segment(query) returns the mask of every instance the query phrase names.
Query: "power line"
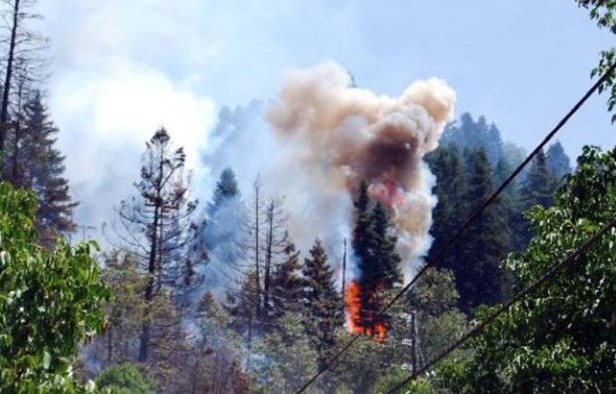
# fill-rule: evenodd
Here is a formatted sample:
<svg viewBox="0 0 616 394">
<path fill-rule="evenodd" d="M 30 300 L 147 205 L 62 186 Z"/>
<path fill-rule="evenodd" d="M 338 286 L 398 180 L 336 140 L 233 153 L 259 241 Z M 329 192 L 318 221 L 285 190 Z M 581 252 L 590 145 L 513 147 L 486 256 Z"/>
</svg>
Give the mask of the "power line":
<svg viewBox="0 0 616 394">
<path fill-rule="evenodd" d="M 435 253 L 433 259 L 426 259 L 426 262 L 410 282 L 406 285 L 376 314 L 375 319 L 381 318 L 386 311 L 410 289 L 425 272 L 444 256 L 447 251 L 455 244 L 468 229 L 473 222 L 478 218 L 489 205 L 494 202 L 503 191 L 520 173 L 530 162 L 561 129 L 598 89 L 604 83 L 608 80 L 616 68 L 616 61 L 591 87 L 534 149 L 502 183 L 497 190 L 481 203 L 448 241 L 440 248 Z M 303 386 L 295 394 L 299 394 L 303 392 L 327 370 L 332 366 L 335 361 L 356 341 L 358 336 L 356 335 L 338 352 Z"/>
<path fill-rule="evenodd" d="M 453 351 L 478 334 L 488 325 L 502 314 L 510 309 L 510 307 L 530 293 L 533 292 L 545 284 L 553 280 L 570 264 L 574 262 L 577 258 L 591 247 L 608 231 L 616 225 L 616 215 L 605 226 L 591 237 L 580 247 L 570 254 L 564 259 L 555 265 L 544 275 L 524 290 L 519 292 L 506 303 L 479 324 L 474 328 L 466 333 L 460 338 L 451 344 L 434 358 L 426 365 L 396 385 L 388 394 L 394 393 L 413 380 L 428 370 L 443 359 Z"/>
</svg>

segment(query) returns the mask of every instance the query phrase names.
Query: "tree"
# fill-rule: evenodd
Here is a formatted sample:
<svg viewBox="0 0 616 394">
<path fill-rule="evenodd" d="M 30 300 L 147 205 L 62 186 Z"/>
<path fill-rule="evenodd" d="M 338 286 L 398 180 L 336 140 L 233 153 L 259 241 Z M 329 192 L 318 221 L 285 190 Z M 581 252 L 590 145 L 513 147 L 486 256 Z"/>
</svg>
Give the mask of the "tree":
<svg viewBox="0 0 616 394">
<path fill-rule="evenodd" d="M 569 158 L 566 154 L 560 142 L 556 142 L 549 147 L 546 153 L 546 163 L 548 171 L 554 176 L 559 179 L 562 179 L 567 174 L 571 173 L 571 167 Z"/>
<path fill-rule="evenodd" d="M 499 265 L 508 250 L 509 240 L 509 235 L 506 223 L 506 215 L 499 206 L 489 206 L 482 214 L 480 218 L 470 225 L 466 234 L 460 241 L 464 247 L 463 252 L 457 264 L 452 268 L 456 278 L 457 289 L 460 295 L 459 306 L 462 311 L 470 313 L 472 309 L 481 304 L 493 304 L 500 301 L 503 288 L 503 274 Z M 467 154 L 467 165 L 469 169 L 467 195 L 466 200 L 477 205 L 486 200 L 492 192 L 492 173 L 485 152 L 481 149 Z"/>
<path fill-rule="evenodd" d="M 25 180 L 23 186 L 30 188 L 39 196 L 39 206 L 37 210 L 37 226 L 42 236 L 43 243 L 49 243 L 52 238 L 62 234 L 74 232 L 76 226 L 72 218 L 74 209 L 78 204 L 71 199 L 68 180 L 64 176 L 65 167 L 63 163 L 65 158 L 54 145 L 56 141 L 55 135 L 59 132 L 49 117 L 47 110 L 43 103 L 40 92 L 36 92 L 30 100 L 25 104 L 24 115 L 25 137 L 21 148 L 24 152 Z"/>
<path fill-rule="evenodd" d="M 362 329 L 365 334 L 376 337 L 381 341 L 385 339 L 386 332 L 390 324 L 388 314 L 377 318 L 377 313 L 383 306 L 385 293 L 402 280 L 399 264 L 401 259 L 395 250 L 397 239 L 390 234 L 391 226 L 387 212 L 382 204 L 378 201 L 370 210 L 370 200 L 367 193 L 367 185 L 362 182 L 356 203 L 356 223 L 353 242 L 354 251 L 358 260 L 357 266 L 361 273 L 360 277 L 357 283 L 359 287 L 359 314 L 351 318 L 358 321 L 353 323 Z"/>
<path fill-rule="evenodd" d="M 272 285 L 273 275 L 276 267 L 287 259 L 287 249 L 290 242 L 287 227 L 287 216 L 283 207 L 283 200 L 275 197 L 264 199 L 261 181 L 258 177 L 253 184 L 254 190 L 252 200 L 248 208 L 248 219 L 245 223 L 244 230 L 245 249 L 254 267 L 251 272 L 255 281 L 254 289 L 255 293 L 254 297 L 255 315 L 262 328 L 270 327 L 275 313 L 275 307 L 272 300 Z"/>
<path fill-rule="evenodd" d="M 600 28 L 607 28 L 611 33 L 616 34 L 616 5 L 613 1 L 597 0 L 576 0 L 577 4 L 591 10 L 589 13 L 591 19 L 595 20 Z M 592 70 L 591 77 L 595 77 L 608 71 L 616 59 L 616 46 L 602 51 L 600 60 L 598 66 Z M 599 93 L 608 90 L 610 95 L 607 101 L 608 111 L 612 112 L 616 106 L 616 78 L 613 72 L 612 74 L 599 88 Z M 616 123 L 616 113 L 612 115 L 612 123 Z"/>
<path fill-rule="evenodd" d="M 111 390 L 115 393 L 120 394 L 153 394 L 155 385 L 143 376 L 136 366 L 128 363 L 124 363 L 113 366 L 103 371 L 96 379 L 97 387 L 103 390 Z"/>
<path fill-rule="evenodd" d="M 467 185 L 463 159 L 456 148 L 442 147 L 431 154 L 428 158 L 429 165 L 437 180 L 434 192 L 437 196 L 438 202 L 433 212 L 433 224 L 431 228 L 431 233 L 434 238 L 434 242 L 428 255 L 430 259 L 434 259 L 434 253 L 442 249 L 445 243 L 459 228 L 467 215 L 469 203 L 466 199 L 467 191 Z M 462 242 L 452 246 L 450 250 L 437 261 L 438 267 L 453 269 L 459 262 L 463 247 Z"/>
<path fill-rule="evenodd" d="M 335 331 L 342 326 L 342 302 L 335 287 L 333 270 L 329 265 L 327 255 L 321 242 L 318 238 L 309 252 L 310 257 L 305 259 L 302 271 L 302 275 L 305 282 L 303 294 L 303 300 L 304 304 L 303 313 L 304 318 L 303 323 L 313 348 L 318 353 L 318 364 L 321 369 L 332 355 L 332 350 L 335 345 Z"/>
<path fill-rule="evenodd" d="M 264 214 L 265 218 L 265 222 L 263 227 L 265 238 L 263 245 L 263 255 L 264 259 L 263 270 L 263 308 L 261 318 L 268 323 L 272 321 L 274 313 L 272 299 L 272 279 L 273 273 L 277 265 L 284 260 L 285 252 L 289 242 L 289 237 L 286 225 L 287 219 L 282 207 L 282 200 L 272 198 L 267 202 Z"/>
<path fill-rule="evenodd" d="M 195 300 L 200 300 L 206 289 L 215 293 L 220 299 L 224 298 L 224 293 L 236 284 L 238 278 L 245 269 L 244 254 L 242 248 L 244 241 L 243 227 L 246 221 L 246 212 L 235 177 L 234 171 L 227 167 L 221 174 L 211 200 L 203 213 L 204 221 L 208 224 L 202 226 L 203 230 L 193 242 L 197 270 L 202 274 L 204 281 L 195 293 L 190 295 L 190 300 L 194 309 Z"/>
<path fill-rule="evenodd" d="M 198 202 L 188 199 L 190 179 L 184 174 L 185 155 L 182 148 L 172 150 L 170 137 L 165 129 L 161 127 L 146 144 L 146 151 L 143 157 L 140 181 L 134 184 L 140 196 L 123 201 L 118 212 L 125 234 L 119 234 L 125 248 L 143 259 L 147 281 L 143 296 L 146 305 L 140 339 L 139 361 L 147 361 L 151 339 L 151 324 L 150 317 L 153 300 L 163 291 L 163 285 L 172 289 L 191 282 L 191 262 L 183 257 L 182 251 L 198 233 L 198 227 L 191 221 Z"/>
<path fill-rule="evenodd" d="M 253 367 L 260 382 L 266 392 L 296 392 L 304 382 L 317 372 L 317 355 L 308 338 L 303 328 L 301 316 L 291 313 L 286 313 L 281 319 L 281 330 L 270 331 L 254 349 L 265 356 L 257 359 Z M 317 392 L 313 389 L 311 393 Z"/>
<path fill-rule="evenodd" d="M 272 287 L 271 294 L 273 306 L 272 307 L 272 315 L 275 320 L 279 319 L 286 311 L 297 313 L 301 311 L 302 303 L 304 279 L 300 276 L 302 267 L 299 260 L 299 252 L 293 243 L 289 242 L 285 250 L 286 258 L 284 262 L 278 265 L 274 271 L 272 278 Z"/>
<path fill-rule="evenodd" d="M 11 97 L 14 93 L 15 87 L 15 81 L 22 82 L 26 79 L 34 79 L 33 69 L 39 61 L 32 56 L 41 50 L 40 43 L 45 41 L 35 32 L 26 28 L 28 20 L 36 19 L 40 16 L 30 12 L 36 2 L 35 0 L 3 0 L 4 6 L 3 15 L 9 35 L 6 39 L 7 45 L 5 56 L 5 73 L 2 88 L 2 100 L 0 104 L 0 153 L 5 154 L 5 144 L 9 130 Z M 18 96 L 21 100 L 24 86 L 18 83 Z"/>
<path fill-rule="evenodd" d="M 520 210 L 513 224 L 516 231 L 515 249 L 522 250 L 525 248 L 532 237 L 532 233 L 528 222 L 523 216 L 523 212 L 528 211 L 533 205 L 540 205 L 547 208 L 553 204 L 553 196 L 558 184 L 557 178 L 548 170 L 547 160 L 543 151 L 540 151 L 533 159 L 527 176 L 522 185 L 520 192 L 520 202 L 519 206 Z"/>
<path fill-rule="evenodd" d="M 612 229 L 572 264 L 552 280 L 528 295 L 489 325 L 486 329 L 471 345 L 474 356 L 469 362 L 445 364 L 439 371 L 447 386 L 458 392 L 484 392 L 492 390 L 503 392 L 612 392 L 616 391 L 614 355 L 616 351 L 613 301 L 616 296 L 616 277 L 612 274 L 615 261 L 614 245 L 616 241 L 616 232 Z M 505 263 L 517 274 L 516 292 L 527 288 L 588 239 L 616 215 L 616 150 L 602 152 L 597 148 L 585 147 L 577 162 L 577 170 L 558 193 L 554 207 L 535 206 L 528 215 L 536 234 L 525 251 L 510 256 Z M 492 311 L 486 310 L 480 317 L 488 316 Z"/>
<path fill-rule="evenodd" d="M 73 248 L 65 240 L 59 239 L 50 249 L 43 249 L 38 243 L 35 221 L 36 199 L 32 194 L 14 189 L 8 183 L 0 183 L 0 225 L 2 256 L 0 260 L 0 288 L 4 289 L 0 301 L 0 392 L 74 392 L 82 390 L 71 378 L 71 369 L 80 343 L 103 330 L 104 322 L 103 303 L 112 295 L 100 280 L 100 269 L 90 254 L 98 247 L 93 243 L 83 243 Z"/>
<path fill-rule="evenodd" d="M 484 150 L 491 166 L 495 166 L 503 155 L 503 146 L 500 132 L 494 124 L 489 125 L 484 117 L 480 116 L 476 122 L 469 113 L 465 113 L 460 116 L 460 121 L 452 124 L 447 127 L 442 138 L 442 145 L 446 147 L 454 147 L 460 151 L 468 150 L 472 151 L 480 149 Z"/>
<path fill-rule="evenodd" d="M 414 340 L 420 344 L 420 356 L 425 360 L 429 360 L 445 349 L 449 342 L 463 333 L 466 328 L 466 318 L 456 307 L 459 297 L 455 284 L 454 274 L 450 271 L 430 268 L 418 280 L 406 296 L 405 305 L 407 309 L 416 314 L 416 324 L 419 326 L 417 330 L 419 338 Z M 456 352 L 453 357 L 459 358 L 463 356 L 462 352 Z"/>
<path fill-rule="evenodd" d="M 235 174 L 231 168 L 228 167 L 223 170 L 217 183 L 212 202 L 209 206 L 209 211 L 210 215 L 219 210 L 226 201 L 240 195 L 236 179 L 235 178 Z"/>
</svg>

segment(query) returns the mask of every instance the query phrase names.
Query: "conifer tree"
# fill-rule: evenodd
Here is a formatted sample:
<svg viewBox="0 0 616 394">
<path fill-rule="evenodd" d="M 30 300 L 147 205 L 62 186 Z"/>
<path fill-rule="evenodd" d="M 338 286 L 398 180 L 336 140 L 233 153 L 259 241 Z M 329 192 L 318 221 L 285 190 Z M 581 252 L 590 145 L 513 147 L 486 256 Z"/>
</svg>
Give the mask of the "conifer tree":
<svg viewBox="0 0 616 394">
<path fill-rule="evenodd" d="M 434 238 L 434 242 L 430 251 L 429 257 L 433 257 L 434 253 L 442 248 L 447 239 L 460 227 L 468 211 L 468 203 L 466 199 L 467 190 L 466 177 L 464 170 L 463 158 L 454 147 L 442 147 L 429 156 L 429 164 L 437 180 L 435 190 L 438 202 L 433 212 L 433 224 L 430 232 Z M 443 268 L 453 268 L 459 261 L 463 245 L 456 244 L 436 263 Z"/>
<path fill-rule="evenodd" d="M 356 225 L 354 230 L 353 247 L 358 263 L 358 267 L 361 273 L 358 283 L 361 290 L 359 300 L 361 306 L 357 324 L 363 328 L 367 335 L 377 335 L 377 328 L 386 330 L 389 325 L 389 316 L 383 316 L 377 320 L 376 315 L 384 303 L 384 293 L 401 281 L 400 265 L 400 257 L 395 250 L 397 239 L 390 234 L 390 224 L 388 214 L 384 207 L 381 203 L 371 204 L 366 183 L 361 182 L 358 198 L 355 202 L 356 212 Z"/>
<path fill-rule="evenodd" d="M 546 153 L 546 164 L 549 172 L 554 176 L 559 179 L 570 173 L 571 173 L 571 166 L 569 157 L 566 154 L 560 142 L 556 142 L 549 147 Z"/>
<path fill-rule="evenodd" d="M 335 344 L 335 330 L 342 325 L 341 300 L 335 288 L 334 273 L 328 262 L 328 257 L 321 242 L 318 238 L 309 252 L 310 256 L 304 260 L 302 272 L 305 283 L 303 295 L 304 309 L 304 327 L 314 348 L 317 352 L 319 366 L 322 368 L 331 355 L 331 351 Z"/>
<path fill-rule="evenodd" d="M 235 176 L 232 168 L 226 168 L 221 174 L 214 191 L 212 199 L 204 213 L 204 221 L 207 225 L 203 224 L 204 229 L 198 238 L 194 242 L 194 249 L 197 253 L 195 259 L 198 263 L 197 269 L 204 272 L 205 287 L 218 293 L 222 292 L 222 288 L 231 286 L 239 274 L 243 272 L 242 259 L 244 254 L 241 246 L 243 239 L 243 226 L 245 219 L 245 211 Z"/>
<path fill-rule="evenodd" d="M 72 219 L 74 209 L 78 204 L 71 199 L 68 181 L 64 176 L 65 167 L 63 163 L 65 158 L 55 146 L 58 130 L 49 116 L 47 109 L 44 104 L 40 92 L 35 92 L 29 100 L 25 103 L 20 128 L 23 135 L 20 141 L 11 141 L 19 144 L 19 157 L 13 158 L 19 161 L 20 171 L 16 172 L 15 177 L 7 176 L 18 186 L 32 190 L 38 196 L 39 204 L 37 211 L 37 227 L 41 234 L 41 242 L 45 245 L 49 245 L 52 238 L 62 234 L 73 232 L 76 226 Z M 14 166 L 5 166 L 5 172 L 12 172 Z"/>
<path fill-rule="evenodd" d="M 299 259 L 300 252 L 296 249 L 293 243 L 290 241 L 285 249 L 286 260 L 276 267 L 273 273 L 272 278 L 271 299 L 272 297 L 272 315 L 274 319 L 280 318 L 286 311 L 293 312 L 300 312 L 303 293 L 303 280 L 301 276 L 301 265 Z"/>
<path fill-rule="evenodd" d="M 185 285 L 192 266 L 181 251 L 191 242 L 198 233 L 198 228 L 191 219 L 197 205 L 196 201 L 189 200 L 188 195 L 190 179 L 184 172 L 185 156 L 182 148 L 172 149 L 170 136 L 165 129 L 161 127 L 146 144 L 140 179 L 135 185 L 139 195 L 123 201 L 118 212 L 121 223 L 126 231 L 118 233 L 126 249 L 142 258 L 144 271 L 148 275 L 143 296 L 146 304 L 140 338 L 139 361 L 146 361 L 149 355 L 152 331 L 152 322 L 151 318 L 152 304 L 158 295 L 172 289 L 177 291 L 181 285 Z"/>
<path fill-rule="evenodd" d="M 453 268 L 460 297 L 459 304 L 461 309 L 467 313 L 480 304 L 493 304 L 501 301 L 504 284 L 503 273 L 500 267 L 500 263 L 508 251 L 509 237 L 505 213 L 500 205 L 492 205 L 487 208 L 478 219 L 469 228 L 464 238 L 460 241 L 464 247 L 463 254 L 458 262 Z M 472 202 L 476 205 L 485 200 L 492 192 L 492 171 L 484 151 L 480 149 L 473 152 L 468 152 L 467 158 L 469 171 L 467 201 Z"/>
<path fill-rule="evenodd" d="M 513 224 L 516 236 L 515 243 L 516 250 L 520 250 L 525 248 L 532 237 L 532 233 L 528 221 L 524 216 L 525 212 L 535 205 L 540 205 L 545 208 L 550 207 L 553 203 L 553 196 L 558 184 L 558 179 L 548 171 L 546 155 L 541 150 L 532 161 L 528 174 L 521 187 L 519 205 L 520 209 L 516 218 Z"/>
</svg>

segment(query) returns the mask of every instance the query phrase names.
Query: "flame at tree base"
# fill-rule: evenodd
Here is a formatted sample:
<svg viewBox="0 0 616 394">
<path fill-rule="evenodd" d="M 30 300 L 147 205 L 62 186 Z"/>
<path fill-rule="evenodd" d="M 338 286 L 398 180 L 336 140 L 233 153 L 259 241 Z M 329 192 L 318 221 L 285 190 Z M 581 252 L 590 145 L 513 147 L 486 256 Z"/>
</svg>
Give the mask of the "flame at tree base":
<svg viewBox="0 0 616 394">
<path fill-rule="evenodd" d="M 384 343 L 387 336 L 387 324 L 383 321 L 376 321 L 374 312 L 367 309 L 370 309 L 362 305 L 362 290 L 360 284 L 356 281 L 352 281 L 345 291 L 345 308 L 347 324 L 347 328 L 350 333 L 369 336 L 373 338 L 379 343 Z M 362 315 L 362 306 L 365 312 Z"/>
</svg>

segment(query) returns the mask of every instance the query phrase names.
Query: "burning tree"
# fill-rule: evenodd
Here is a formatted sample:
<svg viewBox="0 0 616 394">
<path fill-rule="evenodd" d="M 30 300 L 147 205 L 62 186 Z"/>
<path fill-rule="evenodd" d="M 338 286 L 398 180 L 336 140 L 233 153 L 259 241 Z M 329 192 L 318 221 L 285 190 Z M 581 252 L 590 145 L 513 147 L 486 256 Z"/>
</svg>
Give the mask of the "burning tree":
<svg viewBox="0 0 616 394">
<path fill-rule="evenodd" d="M 401 258 L 395 249 L 397 240 L 395 236 L 390 235 L 390 224 L 388 215 L 384 206 L 379 202 L 372 204 L 368 194 L 368 184 L 363 181 L 360 185 L 359 196 L 355 203 L 357 219 L 353 235 L 353 248 L 360 274 L 349 286 L 345 295 L 349 329 L 356 334 L 363 334 L 374 337 L 380 342 L 385 340 L 390 323 L 390 319 L 388 315 L 377 316 L 379 311 L 384 305 L 384 293 L 402 281 L 400 269 Z"/>
</svg>

